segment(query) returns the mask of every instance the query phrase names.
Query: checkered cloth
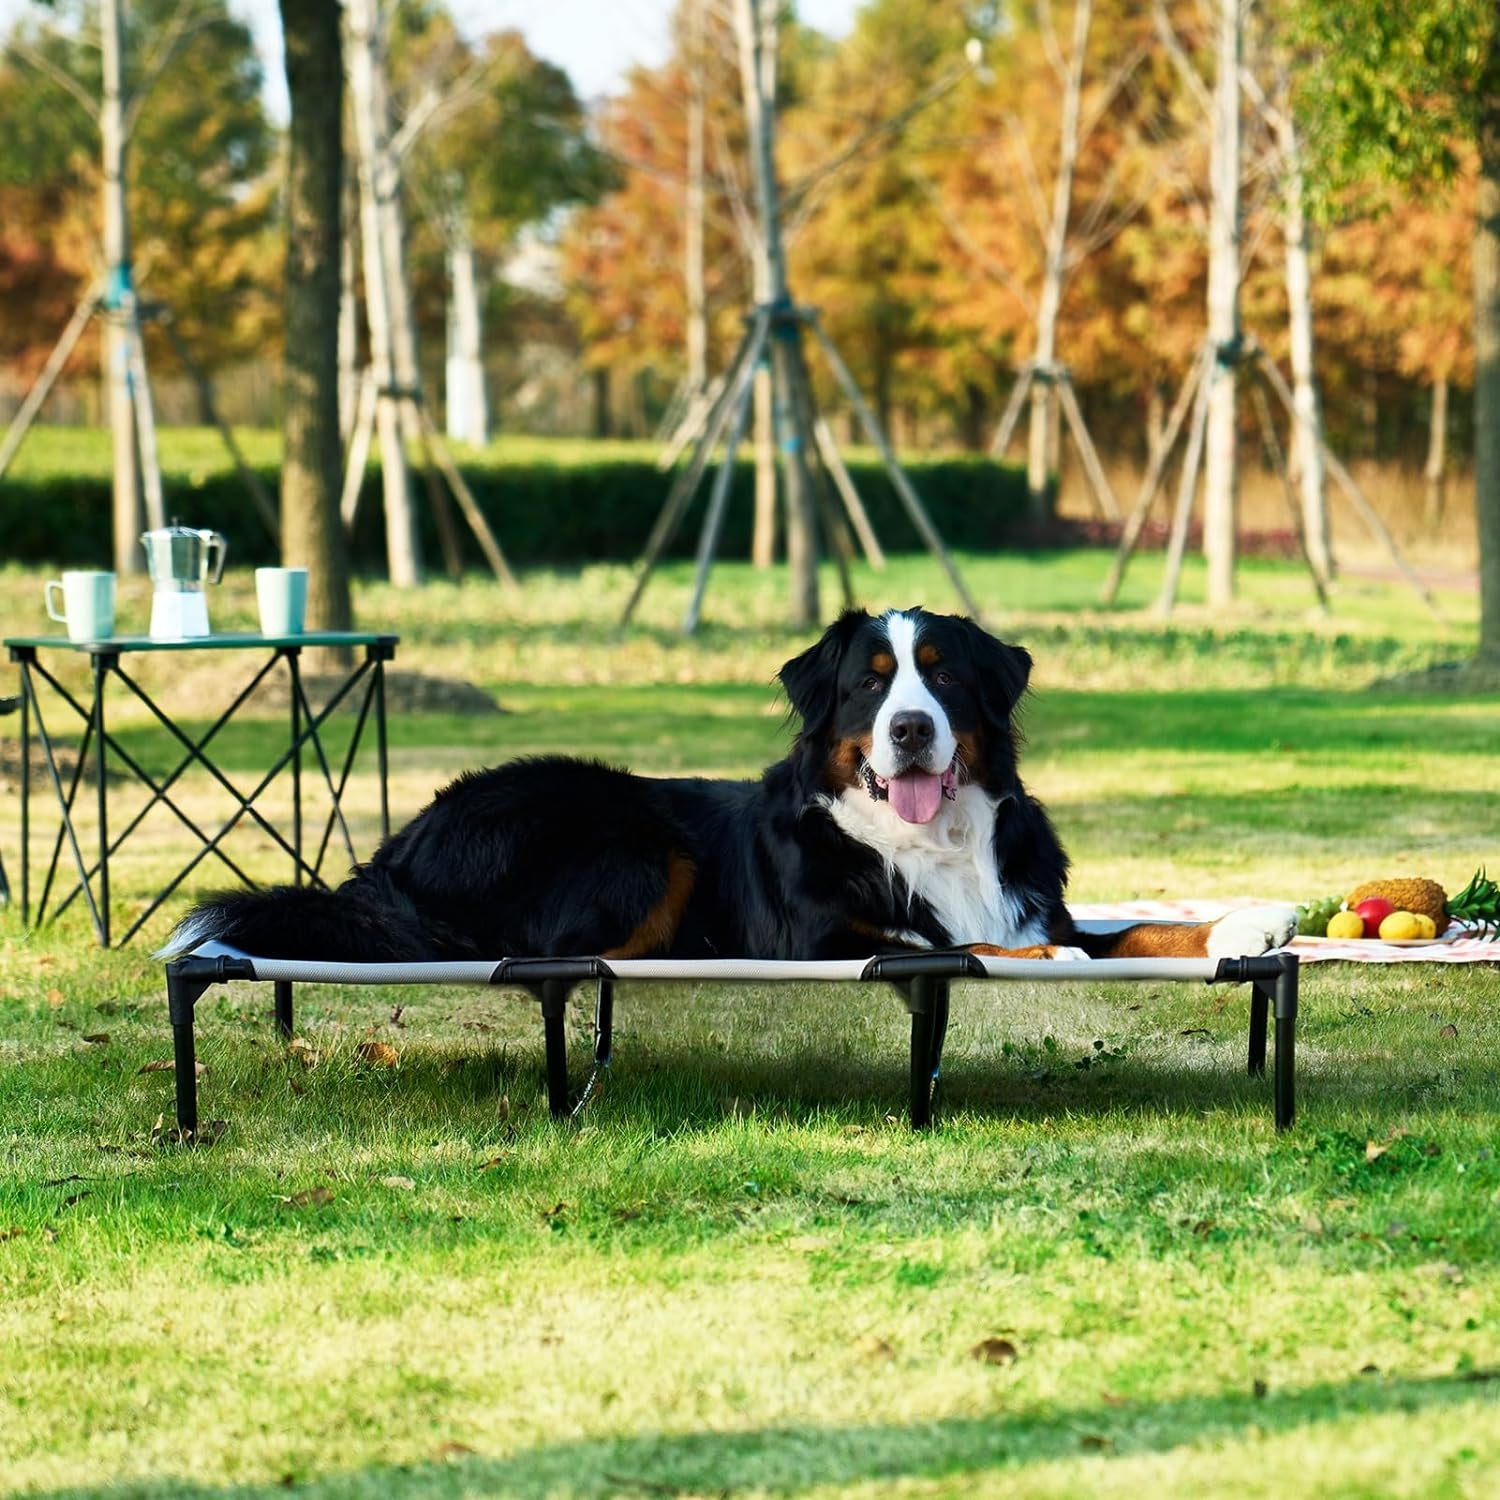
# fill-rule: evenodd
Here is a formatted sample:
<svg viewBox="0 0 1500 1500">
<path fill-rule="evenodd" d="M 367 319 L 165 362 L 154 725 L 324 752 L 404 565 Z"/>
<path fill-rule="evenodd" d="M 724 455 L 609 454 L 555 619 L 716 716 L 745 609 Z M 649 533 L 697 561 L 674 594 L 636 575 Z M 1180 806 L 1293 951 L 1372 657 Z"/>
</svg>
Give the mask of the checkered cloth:
<svg viewBox="0 0 1500 1500">
<path fill-rule="evenodd" d="M 1345 940 L 1297 936 L 1290 946 L 1303 964 L 1336 960 L 1382 964 L 1415 962 L 1464 963 L 1486 962 L 1500 964 L 1500 936 L 1463 936 L 1465 929 L 1455 922 L 1441 940 L 1413 946 L 1399 946 L 1375 940 Z M 1205 900 L 1116 902 L 1112 903 L 1070 903 L 1069 909 L 1080 923 L 1152 921 L 1209 921 L 1233 911 L 1261 906 L 1287 904 L 1254 899 L 1239 901 Z"/>
</svg>

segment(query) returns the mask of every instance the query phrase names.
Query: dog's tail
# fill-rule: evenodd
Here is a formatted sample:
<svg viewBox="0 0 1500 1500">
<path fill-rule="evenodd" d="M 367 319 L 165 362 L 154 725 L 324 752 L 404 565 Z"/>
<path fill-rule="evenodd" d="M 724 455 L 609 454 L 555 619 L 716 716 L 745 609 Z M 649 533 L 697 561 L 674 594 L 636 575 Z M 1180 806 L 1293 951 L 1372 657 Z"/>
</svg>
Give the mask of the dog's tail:
<svg viewBox="0 0 1500 1500">
<path fill-rule="evenodd" d="M 452 956 L 426 931 L 413 904 L 383 874 L 364 869 L 336 890 L 311 887 L 281 886 L 259 891 L 225 891 L 209 896 L 188 913 L 155 956 L 171 958 L 214 940 L 255 956 L 355 962 L 407 962 Z"/>
</svg>

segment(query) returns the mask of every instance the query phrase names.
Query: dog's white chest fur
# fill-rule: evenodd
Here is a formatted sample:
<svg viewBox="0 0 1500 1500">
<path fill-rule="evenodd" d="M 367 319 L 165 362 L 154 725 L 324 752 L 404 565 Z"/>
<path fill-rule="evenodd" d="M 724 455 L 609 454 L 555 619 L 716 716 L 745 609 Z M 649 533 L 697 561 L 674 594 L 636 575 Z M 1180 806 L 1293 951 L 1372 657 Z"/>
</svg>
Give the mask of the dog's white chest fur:
<svg viewBox="0 0 1500 1500">
<path fill-rule="evenodd" d="M 931 907 L 954 944 L 982 942 L 1010 948 L 1045 943 L 1048 938 L 1038 922 L 1025 923 L 1019 903 L 1000 881 L 993 852 L 994 821 L 998 801 L 977 786 L 960 786 L 953 801 L 944 800 L 936 817 L 927 825 L 901 821 L 886 802 L 875 802 L 863 788 L 848 788 L 838 796 L 821 799 L 842 832 L 877 852 L 889 871 L 900 874 L 908 889 Z M 914 933 L 901 933 L 903 937 L 922 942 Z"/>
</svg>

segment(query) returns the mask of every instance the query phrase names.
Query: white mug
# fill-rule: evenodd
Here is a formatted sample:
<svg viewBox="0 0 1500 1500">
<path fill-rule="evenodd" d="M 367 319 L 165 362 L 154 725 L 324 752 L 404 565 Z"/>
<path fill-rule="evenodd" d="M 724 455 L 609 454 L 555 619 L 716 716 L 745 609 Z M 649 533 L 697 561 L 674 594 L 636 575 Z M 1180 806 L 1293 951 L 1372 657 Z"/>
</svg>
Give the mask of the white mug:
<svg viewBox="0 0 1500 1500">
<path fill-rule="evenodd" d="M 108 571 L 71 570 L 63 572 L 61 580 L 49 580 L 43 588 L 48 617 L 66 624 L 69 640 L 82 642 L 104 640 L 114 636 L 116 574 Z M 59 590 L 62 600 L 61 613 L 53 604 L 53 590 Z"/>
<path fill-rule="evenodd" d="M 266 637 L 277 638 L 302 634 L 304 627 L 307 594 L 308 572 L 306 568 L 259 567 L 255 570 L 256 588 L 261 634 Z"/>
</svg>

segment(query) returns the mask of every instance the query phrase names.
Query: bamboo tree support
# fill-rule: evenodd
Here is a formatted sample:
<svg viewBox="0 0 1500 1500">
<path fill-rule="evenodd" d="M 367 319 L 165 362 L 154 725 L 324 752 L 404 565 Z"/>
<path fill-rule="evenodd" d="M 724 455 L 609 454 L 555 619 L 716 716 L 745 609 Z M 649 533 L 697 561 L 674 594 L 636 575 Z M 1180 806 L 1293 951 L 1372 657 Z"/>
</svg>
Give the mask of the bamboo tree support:
<svg viewBox="0 0 1500 1500">
<path fill-rule="evenodd" d="M 885 555 L 826 420 L 821 414 L 817 414 L 813 425 L 814 437 L 822 463 L 837 489 L 868 564 L 877 571 L 883 571 L 887 565 Z"/>
<path fill-rule="evenodd" d="M 102 299 L 102 288 L 96 284 L 81 299 L 54 347 L 37 379 L 31 387 L 12 421 L 0 450 L 0 477 L 3 477 L 86 327 L 99 307 Z"/>
<path fill-rule="evenodd" d="M 248 463 L 229 424 L 222 417 L 213 396 L 211 383 L 177 331 L 174 321 L 165 308 L 154 304 L 150 314 L 163 330 L 176 355 L 193 380 L 198 391 L 200 403 L 211 424 L 217 429 L 273 543 L 280 545 L 280 524 L 277 509 L 259 476 Z"/>
<path fill-rule="evenodd" d="M 722 437 L 736 405 L 742 398 L 768 336 L 770 318 L 768 308 L 757 308 L 728 369 L 723 387 L 710 409 L 687 465 L 678 472 L 646 543 L 638 569 L 635 585 L 622 613 L 621 626 L 629 623 L 663 551 L 675 536 L 712 453 Z"/>
<path fill-rule="evenodd" d="M 497 580 L 508 590 L 519 589 L 519 583 L 472 491 L 452 457 L 450 449 L 431 418 L 419 390 L 381 386 L 372 367 L 367 367 L 361 378 L 340 503 L 340 517 L 346 532 L 352 531 L 359 509 L 363 476 L 373 442 L 376 414 L 383 399 L 411 419 L 423 448 L 425 478 L 450 576 L 461 573 L 461 560 L 446 493 L 437 485 L 433 471 L 440 473 Z"/>
<path fill-rule="evenodd" d="M 1247 345 L 1250 356 L 1256 360 L 1256 367 L 1277 395 L 1294 422 L 1310 426 L 1328 470 L 1376 539 L 1381 544 L 1404 579 L 1418 596 L 1436 621 L 1446 624 L 1447 620 L 1431 594 L 1407 561 L 1375 509 L 1368 501 L 1344 465 L 1331 450 L 1321 430 L 1307 423 L 1307 418 L 1296 406 L 1292 393 L 1276 364 L 1257 342 L 1249 340 Z"/>
<path fill-rule="evenodd" d="M 419 394 L 408 392 L 407 398 L 413 408 L 428 448 L 447 481 L 460 508 L 496 577 L 507 589 L 516 590 L 519 584 L 506 559 L 471 490 L 454 461 L 445 441 L 432 421 Z"/>
<path fill-rule="evenodd" d="M 157 442 L 155 417 L 145 359 L 137 302 L 133 294 L 117 315 L 125 319 L 130 394 L 136 422 L 136 438 L 140 453 L 140 466 L 147 523 L 153 529 L 165 528 L 166 520 Z"/>
<path fill-rule="evenodd" d="M 1066 369 L 1059 369 L 1055 380 L 1065 419 L 1082 460 L 1085 472 L 1097 505 L 1105 519 L 1119 519 L 1120 509 L 1083 418 L 1069 374 Z"/>
<path fill-rule="evenodd" d="M 1311 556 L 1301 498 L 1292 479 L 1281 444 L 1276 433 L 1263 382 L 1252 382 L 1251 392 L 1264 445 L 1277 471 L 1300 552 L 1309 574 L 1322 614 L 1329 614 L 1329 600 L 1325 583 Z"/>
<path fill-rule="evenodd" d="M 348 446 L 344 481 L 340 502 L 340 517 L 346 533 L 352 531 L 359 507 L 363 480 L 373 440 L 377 399 L 374 367 L 367 367 L 359 378 L 354 416 Z"/>
<path fill-rule="evenodd" d="M 1162 589 L 1156 611 L 1163 616 L 1170 615 L 1175 603 L 1191 514 L 1204 452 L 1211 382 L 1210 373 L 1219 355 L 1212 345 L 1206 349 L 1196 394 L 1193 421 L 1182 471 L 1167 553 Z"/>
<path fill-rule="evenodd" d="M 810 471 L 815 471 L 814 488 L 822 528 L 830 546 L 839 580 L 844 609 L 853 608 L 856 602 L 850 570 L 854 554 L 854 542 L 844 516 L 840 512 L 837 490 L 814 442 L 808 455 Z M 816 423 L 816 409 L 800 337 L 795 350 L 791 392 L 798 436 L 814 432 Z"/>
<path fill-rule="evenodd" d="M 742 376 L 746 388 L 733 403 L 733 413 L 723 455 L 710 496 L 697 552 L 693 592 L 682 622 L 683 634 L 694 634 L 699 623 L 710 570 L 718 548 L 734 472 L 738 449 L 744 437 L 753 403 L 748 397 L 749 377 Z"/>
<path fill-rule="evenodd" d="M 996 459 L 1002 458 L 1008 450 L 1032 383 L 1034 367 L 1028 364 L 1019 371 L 989 450 L 990 456 Z"/>
<path fill-rule="evenodd" d="M 1194 361 L 1181 387 L 1161 440 L 1153 454 L 1139 491 L 1135 505 L 1126 521 L 1109 573 L 1101 590 L 1100 601 L 1103 605 L 1114 604 L 1127 566 L 1143 533 L 1194 395 L 1203 377 L 1207 353 L 1206 344 Z"/>
<path fill-rule="evenodd" d="M 929 549 L 942 565 L 965 608 L 977 619 L 982 613 L 959 573 L 953 560 L 922 503 L 899 464 L 874 412 L 870 407 L 815 312 L 806 319 L 820 345 L 839 384 L 854 410 L 868 438 L 877 449 L 900 499 L 911 520 Z"/>
</svg>

